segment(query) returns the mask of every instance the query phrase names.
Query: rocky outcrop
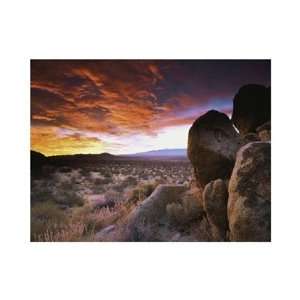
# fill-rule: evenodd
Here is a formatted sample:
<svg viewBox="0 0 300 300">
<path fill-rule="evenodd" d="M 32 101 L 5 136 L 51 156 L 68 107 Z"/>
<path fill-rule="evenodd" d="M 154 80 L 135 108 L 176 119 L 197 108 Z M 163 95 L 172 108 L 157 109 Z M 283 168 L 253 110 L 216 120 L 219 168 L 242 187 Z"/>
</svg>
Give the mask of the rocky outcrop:
<svg viewBox="0 0 300 300">
<path fill-rule="evenodd" d="M 271 241 L 271 144 L 267 142 L 253 142 L 244 146 L 239 150 L 231 178 L 229 184 L 228 217 L 231 241 Z"/>
<path fill-rule="evenodd" d="M 260 126 L 256 129 L 256 131 L 261 141 L 271 141 L 271 122 L 268 122 Z"/>
<path fill-rule="evenodd" d="M 212 233 L 215 240 L 221 241 L 226 239 L 226 233 L 228 229 L 227 210 L 228 193 L 226 184 L 222 179 L 217 179 L 207 184 L 204 189 L 203 194 L 203 199 L 204 209 L 206 213 L 208 221 L 212 228 Z"/>
<path fill-rule="evenodd" d="M 259 136 L 255 133 L 250 133 L 246 134 L 246 135 L 242 137 L 242 145 L 245 145 L 251 142 L 260 141 L 260 140 Z"/>
<path fill-rule="evenodd" d="M 265 86 L 253 84 L 242 86 L 235 96 L 233 102 L 233 108 L 232 121 L 239 131 L 242 136 L 250 132 L 256 132 L 256 128 L 261 125 L 271 120 L 271 95 L 270 88 L 266 88 Z"/>
<path fill-rule="evenodd" d="M 223 113 L 213 110 L 211 110 L 197 119 L 193 124 L 189 131 L 188 140 L 188 156 L 194 168 L 195 176 L 198 186 L 203 188 L 207 183 L 218 178 L 225 179 L 230 177 L 234 164 L 236 153 L 241 144 L 241 141 L 237 132 L 234 128 L 230 119 Z"/>
<path fill-rule="evenodd" d="M 153 193 L 138 206 L 132 213 L 129 217 L 128 228 L 127 230 L 128 240 L 135 241 L 155 241 L 160 240 L 159 235 L 163 232 L 160 230 L 160 226 L 164 226 L 166 222 L 166 208 L 168 204 L 174 202 L 179 201 L 181 195 L 186 189 L 186 185 L 170 185 L 164 184 L 158 186 Z"/>
</svg>

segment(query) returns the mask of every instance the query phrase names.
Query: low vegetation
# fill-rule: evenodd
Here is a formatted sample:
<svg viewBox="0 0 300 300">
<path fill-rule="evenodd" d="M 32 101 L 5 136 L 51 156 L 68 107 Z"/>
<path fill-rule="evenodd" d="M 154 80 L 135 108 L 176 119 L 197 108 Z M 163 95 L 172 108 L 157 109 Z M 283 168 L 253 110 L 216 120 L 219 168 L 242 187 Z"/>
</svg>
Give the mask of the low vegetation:
<svg viewBox="0 0 300 300">
<path fill-rule="evenodd" d="M 92 241 L 107 240 L 100 233 L 108 227 L 113 225 L 117 227 L 113 235 L 113 240 L 123 240 L 123 226 L 129 213 L 140 203 L 152 193 L 159 184 L 189 184 L 192 177 L 192 171 L 189 163 L 165 162 L 153 162 L 133 161 L 131 162 L 112 162 L 103 164 L 99 166 L 85 166 L 81 168 L 59 167 L 47 169 L 47 174 L 42 177 L 32 178 L 31 185 L 31 241 Z M 196 210 L 185 203 L 182 207 L 183 211 L 188 210 Z M 172 211 L 172 207 L 167 209 Z"/>
</svg>

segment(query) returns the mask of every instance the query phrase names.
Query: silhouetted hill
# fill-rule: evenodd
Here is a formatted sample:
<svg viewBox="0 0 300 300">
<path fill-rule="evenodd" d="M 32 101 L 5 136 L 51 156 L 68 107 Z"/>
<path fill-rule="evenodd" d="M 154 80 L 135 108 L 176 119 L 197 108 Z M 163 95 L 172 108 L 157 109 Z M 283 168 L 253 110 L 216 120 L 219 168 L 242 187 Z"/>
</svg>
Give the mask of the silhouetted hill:
<svg viewBox="0 0 300 300">
<path fill-rule="evenodd" d="M 106 160 L 115 159 L 118 157 L 109 153 L 102 153 L 100 154 L 83 154 L 65 155 L 61 155 L 49 156 L 49 159 L 53 160 L 57 160 L 64 159 L 68 160 L 87 159 L 93 159 Z"/>
<path fill-rule="evenodd" d="M 88 166 L 93 166 L 97 164 L 107 163 L 119 161 L 128 161 L 137 160 L 143 161 L 160 160 L 164 161 L 177 160 L 187 160 L 186 149 L 163 149 L 159 150 L 155 150 L 146 152 L 137 153 L 128 155 L 113 155 L 109 153 L 93 154 L 83 154 L 65 155 L 45 156 L 41 153 L 35 151 L 31 151 L 31 169 L 33 175 L 38 175 L 42 174 L 43 167 L 47 165 L 47 168 L 55 167 L 59 167 L 66 166 L 74 168 Z"/>
<path fill-rule="evenodd" d="M 64 155 L 50 156 L 48 157 L 49 161 L 52 165 L 62 166 L 63 165 L 72 166 L 77 167 L 75 166 L 80 166 L 81 164 L 86 165 L 90 165 L 107 161 L 115 161 L 120 159 L 120 157 L 109 153 L 102 153 L 100 154 L 84 154 Z"/>
<path fill-rule="evenodd" d="M 47 162 L 47 157 L 40 153 L 36 151 L 32 151 L 31 149 L 30 156 L 31 171 L 33 175 L 38 175 L 41 173 L 42 169 L 42 168 Z"/>
</svg>

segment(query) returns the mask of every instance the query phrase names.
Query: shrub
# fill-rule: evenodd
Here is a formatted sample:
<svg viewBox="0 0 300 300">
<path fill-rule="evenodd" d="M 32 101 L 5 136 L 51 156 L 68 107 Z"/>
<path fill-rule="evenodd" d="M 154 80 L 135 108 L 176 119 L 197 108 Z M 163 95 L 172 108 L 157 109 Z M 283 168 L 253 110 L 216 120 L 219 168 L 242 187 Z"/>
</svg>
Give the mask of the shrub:
<svg viewBox="0 0 300 300">
<path fill-rule="evenodd" d="M 67 190 L 65 191 L 61 191 L 55 194 L 55 199 L 54 201 L 58 204 L 65 205 L 70 207 L 75 206 L 82 206 L 84 205 L 84 201 L 82 197 L 76 192 L 71 190 Z"/>
<path fill-rule="evenodd" d="M 203 210 L 200 202 L 198 198 L 194 195 L 190 193 L 186 193 L 183 197 L 181 202 L 180 203 L 176 202 L 171 203 L 167 205 L 166 210 L 167 214 L 170 224 L 175 225 L 184 225 L 193 221 L 201 219 L 203 214 Z"/>
<path fill-rule="evenodd" d="M 84 201 L 82 197 L 80 196 L 78 191 L 78 187 L 72 183 L 68 182 L 62 182 L 59 186 L 54 195 L 54 201 L 59 204 L 70 206 L 70 207 L 75 206 L 80 206 L 84 205 Z"/>
<path fill-rule="evenodd" d="M 124 184 L 127 186 L 133 186 L 137 185 L 137 180 L 136 178 L 132 176 L 128 176 L 124 181 Z"/>
<path fill-rule="evenodd" d="M 136 188 L 132 190 L 128 198 L 128 202 L 131 203 L 135 204 L 140 201 L 144 199 L 144 195 L 141 189 L 140 188 Z"/>
<path fill-rule="evenodd" d="M 187 193 L 187 194 L 184 195 L 182 202 L 183 207 L 185 216 L 188 221 L 190 221 L 201 218 L 201 217 L 203 213 L 203 209 L 200 200 L 195 195 Z"/>
<path fill-rule="evenodd" d="M 142 189 L 145 196 L 145 197 L 149 197 L 152 193 L 156 187 L 157 185 L 150 183 L 146 183 L 148 184 L 143 185 Z"/>
<path fill-rule="evenodd" d="M 170 224 L 175 225 L 179 225 L 185 222 L 185 214 L 183 206 L 179 203 L 172 202 L 166 206 L 167 217 L 168 217 Z"/>
<path fill-rule="evenodd" d="M 121 184 L 117 184 L 112 187 L 115 191 L 120 192 L 121 192 L 125 189 L 126 185 L 123 183 L 119 183 Z"/>
<path fill-rule="evenodd" d="M 121 201 L 122 199 L 121 194 L 115 191 L 112 191 L 110 190 L 105 193 L 105 199 L 109 202 L 113 202 L 117 203 Z"/>
<path fill-rule="evenodd" d="M 107 177 L 105 178 L 95 178 L 94 180 L 94 184 L 97 185 L 101 185 L 111 183 L 112 181 L 111 177 Z"/>
<path fill-rule="evenodd" d="M 64 173 L 68 173 L 72 172 L 72 168 L 70 167 L 65 166 L 60 168 L 59 167 L 59 172 Z"/>
<path fill-rule="evenodd" d="M 50 201 L 54 198 L 53 195 L 52 188 L 45 186 L 41 186 L 43 187 L 33 187 L 31 190 L 31 199 L 32 203 L 39 202 L 43 202 Z"/>
<path fill-rule="evenodd" d="M 140 201 L 142 201 L 151 195 L 154 190 L 158 184 L 158 183 L 154 182 L 156 183 L 150 183 L 142 184 L 133 189 L 130 193 L 127 199 L 128 199 L 128 202 L 131 203 L 135 204 Z"/>
</svg>

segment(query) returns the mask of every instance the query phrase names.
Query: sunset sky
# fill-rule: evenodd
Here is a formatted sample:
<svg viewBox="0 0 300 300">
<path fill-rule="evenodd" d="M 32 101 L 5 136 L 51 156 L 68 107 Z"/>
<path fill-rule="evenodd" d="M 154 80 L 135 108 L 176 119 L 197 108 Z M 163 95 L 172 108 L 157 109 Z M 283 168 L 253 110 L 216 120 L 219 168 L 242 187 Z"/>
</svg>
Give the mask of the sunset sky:
<svg viewBox="0 0 300 300">
<path fill-rule="evenodd" d="M 122 154 L 169 148 L 186 148 L 188 129 L 196 118 L 210 109 L 215 109 L 226 113 L 230 116 L 232 109 L 232 100 L 235 94 L 242 85 L 250 83 L 257 83 L 270 86 L 270 62 L 266 60 L 164 60 L 127 60 L 31 60 L 31 149 L 42 153 L 48 156 L 53 155 L 83 153 L 97 153 L 108 152 L 114 154 Z"/>
</svg>

